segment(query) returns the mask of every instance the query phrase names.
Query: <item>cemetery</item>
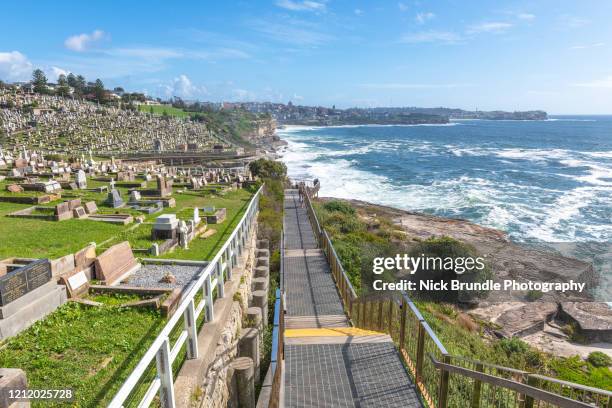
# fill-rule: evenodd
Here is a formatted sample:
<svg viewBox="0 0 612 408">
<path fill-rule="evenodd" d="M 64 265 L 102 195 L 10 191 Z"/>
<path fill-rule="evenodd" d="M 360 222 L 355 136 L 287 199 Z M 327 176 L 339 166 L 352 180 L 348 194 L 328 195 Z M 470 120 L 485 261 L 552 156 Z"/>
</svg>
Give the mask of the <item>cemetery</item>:
<svg viewBox="0 0 612 408">
<path fill-rule="evenodd" d="M 201 278 L 245 217 L 261 184 L 250 174 L 248 157 L 233 143 L 207 128 L 207 124 L 183 117 L 155 115 L 77 100 L 0 89 L 0 304 L 0 367 L 19 367 L 22 371 L 8 373 L 14 379 L 27 378 L 28 387 L 58 387 L 69 383 L 78 393 L 78 406 L 100 406 L 108 403 L 163 327 L 169 322 L 194 285 L 201 284 Z M 241 322 L 232 316 L 246 311 L 251 275 L 235 278 L 227 290 L 239 291 L 240 306 L 231 295 L 217 312 L 233 325 Z M 218 280 L 231 279 L 231 270 L 225 270 L 208 290 L 206 302 L 215 302 L 219 296 Z M 208 303 L 207 310 L 194 319 L 199 329 L 207 323 L 213 303 Z M 251 252 L 224 264 L 240 263 L 245 268 L 254 268 L 255 262 L 246 260 Z M 171 341 L 184 341 L 180 324 L 170 335 Z M 176 160 L 186 152 L 198 160 Z M 177 370 L 186 357 L 184 352 L 174 363 Z M 142 380 L 152 380 L 154 366 Z M 132 397 L 138 399 L 145 390 L 140 388 Z M 204 302 L 202 291 L 193 300 Z M 260 304 L 268 297 L 258 297 Z"/>
</svg>

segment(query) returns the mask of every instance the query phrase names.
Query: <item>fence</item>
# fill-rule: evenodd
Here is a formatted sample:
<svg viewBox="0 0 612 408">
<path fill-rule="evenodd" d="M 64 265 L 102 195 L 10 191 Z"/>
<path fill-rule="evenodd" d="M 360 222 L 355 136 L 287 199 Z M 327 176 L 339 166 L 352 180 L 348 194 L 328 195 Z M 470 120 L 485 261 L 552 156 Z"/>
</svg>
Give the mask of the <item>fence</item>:
<svg viewBox="0 0 612 408">
<path fill-rule="evenodd" d="M 299 188 L 304 198 L 311 225 L 328 260 L 337 288 L 349 317 L 354 325 L 361 328 L 381 331 L 390 335 L 397 346 L 423 400 L 428 407 L 435 408 L 457 407 L 488 408 L 529 408 L 560 407 L 564 408 L 591 407 L 612 408 L 612 392 L 568 382 L 519 370 L 494 365 L 450 355 L 424 318 L 418 308 L 406 293 L 402 292 L 400 300 L 394 299 L 377 300 L 358 298 L 327 233 L 320 225 L 311 201 L 314 192 L 318 192 L 319 184 L 300 183 Z"/>
<path fill-rule="evenodd" d="M 198 359 L 198 336 L 197 323 L 204 310 L 207 322 L 214 320 L 214 296 L 224 297 L 224 280 L 232 278 L 232 269 L 237 263 L 237 257 L 242 254 L 254 227 L 262 186 L 253 197 L 239 223 L 213 259 L 205 268 L 196 282 L 189 287 L 176 311 L 169 320 L 109 404 L 108 408 L 121 408 L 129 398 L 138 407 L 148 407 L 158 394 L 161 406 L 168 408 L 175 408 L 174 387 L 174 369 L 179 367 L 182 359 Z M 141 392 L 141 387 L 146 387 L 145 391 Z M 183 321 L 183 328 L 178 324 Z"/>
<path fill-rule="evenodd" d="M 274 317 L 274 322 L 272 342 L 271 367 L 273 379 L 272 388 L 269 404 L 269 408 L 278 408 L 280 403 L 280 392 L 283 373 L 283 366 L 284 354 L 283 350 L 284 338 L 284 306 L 280 288 L 276 290 Z"/>
</svg>

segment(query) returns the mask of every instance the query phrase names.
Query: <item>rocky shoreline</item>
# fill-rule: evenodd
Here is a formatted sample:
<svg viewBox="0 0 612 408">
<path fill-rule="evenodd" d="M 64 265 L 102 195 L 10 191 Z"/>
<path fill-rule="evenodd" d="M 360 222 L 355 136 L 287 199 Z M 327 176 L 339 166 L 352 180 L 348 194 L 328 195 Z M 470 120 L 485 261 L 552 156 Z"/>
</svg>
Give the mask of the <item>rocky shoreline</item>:
<svg viewBox="0 0 612 408">
<path fill-rule="evenodd" d="M 495 300 L 485 299 L 466 308 L 466 312 L 489 325 L 493 334 L 498 337 L 518 337 L 543 351 L 566 357 L 578 354 L 585 358 L 591 351 L 602 351 L 612 356 L 612 310 L 606 303 L 594 302 L 589 295 L 578 293 L 544 293 L 536 300 L 529 301 L 527 293 L 519 291 L 507 292 L 496 292 Z M 475 224 L 466 220 L 445 218 L 379 205 L 357 200 L 346 200 L 357 210 L 359 215 L 371 223 L 380 218 L 387 218 L 407 240 L 422 240 L 434 236 L 448 236 L 471 245 L 481 254 L 486 254 L 491 261 L 495 281 L 506 279 L 524 280 L 559 281 L 575 280 L 597 282 L 597 276 L 591 264 L 552 252 L 528 247 L 512 242 L 504 232 Z M 575 332 L 568 333 L 568 326 Z"/>
</svg>

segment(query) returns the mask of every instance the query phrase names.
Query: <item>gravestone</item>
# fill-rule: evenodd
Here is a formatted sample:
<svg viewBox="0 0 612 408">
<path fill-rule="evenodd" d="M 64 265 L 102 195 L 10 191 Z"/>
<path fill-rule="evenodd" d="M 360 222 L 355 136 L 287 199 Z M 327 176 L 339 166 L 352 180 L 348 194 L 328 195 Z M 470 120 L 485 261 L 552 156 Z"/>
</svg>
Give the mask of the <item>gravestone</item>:
<svg viewBox="0 0 612 408">
<path fill-rule="evenodd" d="M 107 204 L 111 206 L 113 208 L 118 208 L 123 206 L 124 204 L 123 200 L 120 195 L 119 191 L 113 188 L 108 194 L 107 200 Z"/>
<path fill-rule="evenodd" d="M 8 273 L 0 278 L 0 306 L 4 306 L 33 290 L 45 284 L 51 280 L 52 274 L 50 264 L 48 260 L 42 259 L 23 266 Z"/>
<path fill-rule="evenodd" d="M 73 211 L 73 214 L 74 218 L 80 219 L 88 217 L 87 216 L 87 214 L 85 210 L 82 206 L 78 206 L 80 207 L 76 207 Z"/>
<path fill-rule="evenodd" d="M 75 253 L 74 256 L 75 270 L 80 271 L 90 266 L 95 262 L 96 254 L 96 244 L 91 244 Z"/>
<path fill-rule="evenodd" d="M 70 210 L 74 210 L 76 208 L 81 206 L 81 200 L 79 199 L 74 199 L 69 201 L 68 202 L 69 208 Z"/>
<path fill-rule="evenodd" d="M 216 210 L 213 214 L 207 214 L 206 217 L 207 224 L 216 224 L 221 223 L 225 220 L 226 216 L 226 208 L 221 208 Z"/>
<path fill-rule="evenodd" d="M 74 254 L 69 254 L 59 258 L 55 259 L 51 261 L 51 267 L 52 275 L 55 277 L 65 274 L 74 270 L 75 264 Z"/>
<path fill-rule="evenodd" d="M 64 276 L 60 278 L 60 283 L 66 286 L 66 289 L 68 293 L 68 297 L 72 298 L 81 296 L 88 293 L 89 287 L 89 281 L 84 271 L 80 271 L 68 276 Z"/>
<path fill-rule="evenodd" d="M 177 236 L 177 232 L 179 221 L 176 217 L 176 214 L 165 214 L 157 217 L 152 229 L 152 240 L 165 239 L 175 239 Z"/>
<path fill-rule="evenodd" d="M 71 211 L 69 202 L 62 202 L 55 207 L 55 215 L 58 221 L 60 221 L 72 218 L 72 211 Z"/>
<path fill-rule="evenodd" d="M 85 210 L 87 214 L 95 214 L 98 210 L 97 203 L 96 205 L 95 201 L 85 202 Z"/>
<path fill-rule="evenodd" d="M 166 177 L 162 176 L 158 176 L 157 181 L 157 192 L 160 197 L 166 197 L 171 195 L 172 193 L 172 181 L 168 180 Z"/>
<path fill-rule="evenodd" d="M 24 191 L 23 187 L 22 187 L 17 184 L 10 184 L 6 186 L 6 190 L 12 193 L 17 193 L 22 192 Z"/>
<path fill-rule="evenodd" d="M 140 192 L 136 190 L 132 190 L 130 193 L 129 200 L 130 203 L 135 203 L 141 200 L 141 196 Z"/>
<path fill-rule="evenodd" d="M 107 285 L 113 285 L 119 282 L 132 272 L 140 267 L 133 255 L 129 242 L 125 241 L 111 247 L 96 258 L 95 265 L 96 277 Z"/>
<path fill-rule="evenodd" d="M 199 208 L 197 207 L 195 207 L 193 211 L 193 221 L 194 221 L 196 225 L 200 223 L 201 219 L 199 215 Z"/>
<path fill-rule="evenodd" d="M 80 169 L 77 173 L 76 178 L 76 183 L 78 188 L 81 189 L 86 189 L 87 187 L 87 182 L 86 175 L 84 171 Z"/>
</svg>

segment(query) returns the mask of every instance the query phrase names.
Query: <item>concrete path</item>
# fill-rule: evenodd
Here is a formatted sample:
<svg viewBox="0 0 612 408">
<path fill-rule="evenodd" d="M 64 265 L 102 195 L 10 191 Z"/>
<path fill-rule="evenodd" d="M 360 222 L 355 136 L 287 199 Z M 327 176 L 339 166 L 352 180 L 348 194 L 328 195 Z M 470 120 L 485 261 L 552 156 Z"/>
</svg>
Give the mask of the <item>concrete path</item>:
<svg viewBox="0 0 612 408">
<path fill-rule="evenodd" d="M 368 407 L 422 407 L 390 336 L 385 334 L 351 327 L 346 316 L 326 259 L 318 245 L 307 215 L 306 209 L 301 206 L 297 190 L 285 190 L 284 216 L 285 240 L 283 285 L 286 299 L 285 338 L 284 406 L 293 408 L 336 407 L 364 408 Z"/>
</svg>

